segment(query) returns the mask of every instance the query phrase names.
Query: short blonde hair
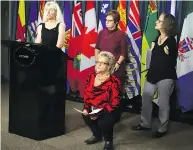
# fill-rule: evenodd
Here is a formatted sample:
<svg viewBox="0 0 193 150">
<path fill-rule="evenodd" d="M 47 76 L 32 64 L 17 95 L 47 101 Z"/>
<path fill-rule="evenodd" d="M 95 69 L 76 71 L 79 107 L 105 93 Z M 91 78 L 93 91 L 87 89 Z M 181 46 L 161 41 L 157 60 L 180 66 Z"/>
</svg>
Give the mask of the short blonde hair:
<svg viewBox="0 0 193 150">
<path fill-rule="evenodd" d="M 52 1 L 48 2 L 47 1 L 44 8 L 44 13 L 45 11 L 47 9 L 54 9 L 56 12 L 56 21 L 62 23 L 64 23 L 63 16 L 61 10 L 59 6 L 56 2 Z M 43 15 L 43 22 L 47 22 L 47 20 L 48 22 L 47 17 L 45 13 Z"/>
<path fill-rule="evenodd" d="M 114 73 L 115 59 L 114 55 L 112 53 L 105 51 L 101 51 L 98 56 L 98 59 L 100 57 L 104 57 L 108 58 L 109 67 L 109 71 L 111 75 L 112 74 Z"/>
</svg>

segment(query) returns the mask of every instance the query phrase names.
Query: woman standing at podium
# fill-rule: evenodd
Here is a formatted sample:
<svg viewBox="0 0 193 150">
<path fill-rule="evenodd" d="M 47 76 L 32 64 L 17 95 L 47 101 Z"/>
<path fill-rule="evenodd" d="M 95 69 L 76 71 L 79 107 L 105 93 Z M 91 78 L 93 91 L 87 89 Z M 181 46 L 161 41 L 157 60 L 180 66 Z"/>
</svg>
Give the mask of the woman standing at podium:
<svg viewBox="0 0 193 150">
<path fill-rule="evenodd" d="M 64 43 L 65 37 L 65 25 L 63 20 L 63 16 L 61 12 L 60 8 L 56 2 L 47 2 L 45 5 L 43 18 L 43 22 L 38 26 L 37 31 L 37 36 L 35 42 L 35 43 L 44 44 L 50 46 L 55 46 L 59 48 L 62 48 Z"/>
<path fill-rule="evenodd" d="M 61 12 L 60 8 L 56 2 L 51 1 L 46 3 L 45 6 L 43 15 L 43 19 L 42 23 L 38 26 L 37 31 L 37 36 L 35 42 L 36 43 L 42 44 L 48 47 L 47 51 L 46 49 L 40 52 L 42 53 L 40 60 L 40 79 L 41 85 L 46 86 L 52 85 L 55 83 L 55 79 L 61 67 L 64 63 L 61 60 L 62 54 L 63 52 L 57 49 L 55 51 L 55 48 L 59 48 L 59 49 L 63 47 L 65 39 L 65 25 L 63 20 L 63 16 Z"/>
</svg>

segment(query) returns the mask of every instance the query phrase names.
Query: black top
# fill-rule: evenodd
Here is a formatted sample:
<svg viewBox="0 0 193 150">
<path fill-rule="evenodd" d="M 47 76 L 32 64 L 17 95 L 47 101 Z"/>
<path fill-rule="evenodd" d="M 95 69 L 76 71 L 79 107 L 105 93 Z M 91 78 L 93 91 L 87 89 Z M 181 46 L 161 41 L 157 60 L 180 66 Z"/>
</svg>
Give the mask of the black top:
<svg viewBox="0 0 193 150">
<path fill-rule="evenodd" d="M 47 29 L 45 26 L 45 23 L 42 23 L 42 34 L 41 36 L 42 40 L 42 44 L 46 45 L 46 46 L 50 47 L 50 49 L 41 51 L 42 54 L 39 56 L 41 56 L 39 60 L 40 60 L 40 71 L 41 69 L 40 78 L 40 84 L 43 86 L 54 85 L 58 77 L 57 76 L 62 65 L 61 58 L 63 52 L 55 49 L 56 47 L 57 42 L 58 38 L 58 33 L 59 22 L 55 27 L 51 29 Z"/>
<path fill-rule="evenodd" d="M 58 33 L 59 29 L 58 28 L 60 23 L 57 24 L 56 27 L 52 28 L 53 29 L 48 29 L 45 27 L 45 23 L 42 23 L 42 32 L 41 36 L 42 40 L 42 44 L 44 44 L 50 46 L 56 46 L 58 38 L 58 34 L 59 32 Z"/>
<path fill-rule="evenodd" d="M 151 61 L 150 63 L 150 67 L 147 74 L 147 81 L 151 83 L 155 84 L 160 81 L 164 79 L 173 79 L 175 80 L 177 78 L 175 66 L 176 66 L 178 52 L 177 48 L 177 44 L 175 38 L 171 36 L 166 39 L 163 44 L 159 45 L 158 44 L 158 36 L 155 41 L 155 45 L 152 51 Z"/>
</svg>

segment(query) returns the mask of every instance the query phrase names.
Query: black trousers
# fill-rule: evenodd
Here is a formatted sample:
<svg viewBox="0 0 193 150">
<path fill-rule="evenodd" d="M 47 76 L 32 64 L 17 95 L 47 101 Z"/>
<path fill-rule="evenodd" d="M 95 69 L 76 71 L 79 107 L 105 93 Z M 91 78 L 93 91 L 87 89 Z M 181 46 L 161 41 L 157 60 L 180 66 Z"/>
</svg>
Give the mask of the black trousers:
<svg viewBox="0 0 193 150">
<path fill-rule="evenodd" d="M 91 120 L 90 116 L 89 115 L 87 116 L 82 115 L 85 122 L 91 130 L 94 136 L 98 137 L 96 138 L 101 138 L 99 137 L 103 136 L 105 141 L 112 141 L 113 137 L 113 129 L 116 122 L 115 116 L 114 113 L 105 113 L 101 114 L 96 120 Z"/>
</svg>

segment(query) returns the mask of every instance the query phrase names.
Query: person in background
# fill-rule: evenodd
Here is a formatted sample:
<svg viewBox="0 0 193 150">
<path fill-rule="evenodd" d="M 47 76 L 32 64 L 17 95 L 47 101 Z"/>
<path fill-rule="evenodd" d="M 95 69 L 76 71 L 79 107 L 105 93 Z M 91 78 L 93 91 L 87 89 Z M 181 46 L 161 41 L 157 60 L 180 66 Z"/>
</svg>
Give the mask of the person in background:
<svg viewBox="0 0 193 150">
<path fill-rule="evenodd" d="M 119 79 L 115 76 L 113 75 L 115 63 L 115 58 L 113 54 L 104 50 L 97 55 L 98 59 L 97 59 L 95 68 L 95 72 L 90 75 L 89 76 L 86 82 L 84 98 L 84 104 L 83 115 L 82 115 L 85 122 L 91 130 L 93 135 L 92 137 L 86 140 L 85 141 L 86 144 L 93 144 L 102 140 L 102 137 L 104 137 L 105 143 L 104 150 L 112 150 L 113 148 L 113 128 L 115 124 L 120 117 L 120 110 L 119 112 L 120 107 L 121 93 L 120 83 Z M 88 114 L 91 112 L 96 109 L 102 109 L 99 113 L 92 115 Z"/>
<path fill-rule="evenodd" d="M 132 127 L 133 130 L 150 130 L 151 126 L 152 114 L 152 100 L 155 92 L 157 89 L 159 97 L 158 101 L 159 111 L 159 116 L 160 124 L 157 130 L 153 135 L 154 138 L 159 138 L 163 136 L 167 133 L 169 118 L 170 105 L 169 104 L 170 96 L 173 90 L 175 80 L 177 79 L 176 72 L 176 64 L 178 52 L 176 40 L 174 36 L 176 35 L 176 24 L 175 17 L 170 14 L 162 13 L 156 23 L 155 29 L 159 30 L 160 34 L 155 40 L 152 44 L 152 52 L 150 66 L 147 75 L 147 80 L 145 84 L 142 99 L 141 124 Z"/>
<path fill-rule="evenodd" d="M 105 29 L 101 30 L 98 36 L 98 37 L 95 48 L 95 60 L 98 60 L 98 54 L 102 51 L 107 51 L 112 53 L 115 57 L 116 65 L 115 63 L 114 70 L 114 75 L 118 77 L 121 82 L 122 92 L 124 92 L 124 77 L 126 73 L 125 72 L 125 60 L 128 54 L 128 44 L 125 33 L 118 29 L 118 25 L 120 18 L 120 14 L 115 10 L 110 10 L 106 15 L 106 25 L 107 29 Z"/>
</svg>

